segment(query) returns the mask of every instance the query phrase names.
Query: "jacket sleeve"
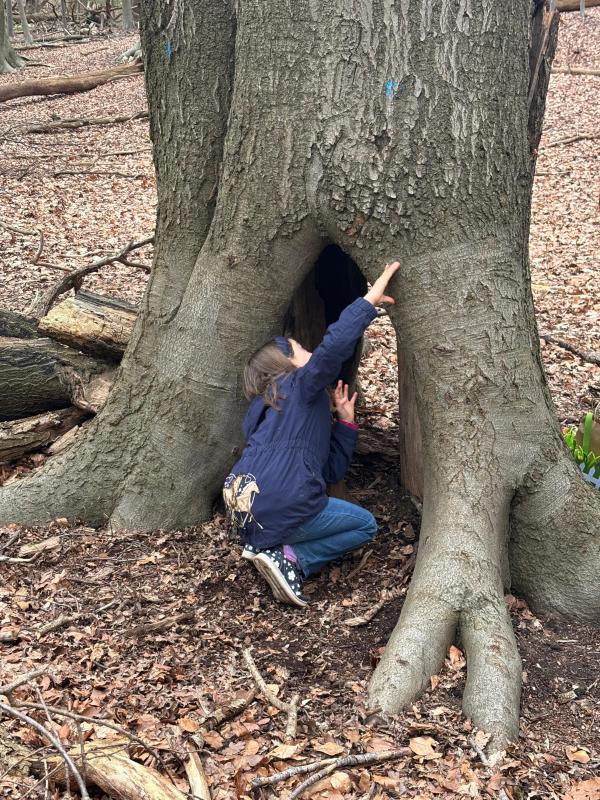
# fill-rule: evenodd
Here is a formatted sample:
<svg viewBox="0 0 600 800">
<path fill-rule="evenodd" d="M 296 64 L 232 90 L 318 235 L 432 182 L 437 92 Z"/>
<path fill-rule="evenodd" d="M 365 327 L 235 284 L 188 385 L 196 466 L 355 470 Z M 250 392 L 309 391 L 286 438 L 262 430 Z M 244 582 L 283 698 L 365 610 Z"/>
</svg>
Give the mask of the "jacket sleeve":
<svg viewBox="0 0 600 800">
<path fill-rule="evenodd" d="M 343 478 L 348 468 L 353 455 L 358 435 L 358 429 L 344 424 L 338 421 L 334 424 L 331 435 L 330 444 L 330 449 L 327 461 L 323 468 L 323 478 L 326 484 L 331 485 L 335 484 Z"/>
<path fill-rule="evenodd" d="M 352 354 L 357 343 L 370 323 L 377 315 L 377 310 L 370 302 L 360 297 L 344 309 L 338 320 L 329 326 L 322 341 L 314 351 L 308 363 L 296 371 L 297 384 L 305 401 L 311 403 L 337 378 L 343 364 Z"/>
</svg>

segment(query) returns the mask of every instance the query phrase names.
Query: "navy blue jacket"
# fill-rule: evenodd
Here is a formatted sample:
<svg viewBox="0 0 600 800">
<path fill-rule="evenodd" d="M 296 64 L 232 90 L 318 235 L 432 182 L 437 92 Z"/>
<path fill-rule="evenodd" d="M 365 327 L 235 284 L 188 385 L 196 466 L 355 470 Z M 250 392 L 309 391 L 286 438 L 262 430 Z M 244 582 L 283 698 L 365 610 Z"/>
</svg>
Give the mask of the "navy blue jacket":
<svg viewBox="0 0 600 800">
<path fill-rule="evenodd" d="M 329 326 L 322 342 L 315 350 L 306 365 L 277 380 L 279 411 L 266 404 L 260 395 L 252 400 L 243 423 L 243 431 L 247 444 L 241 457 L 225 480 L 223 494 L 228 511 L 246 541 L 258 548 L 275 546 L 285 541 L 286 533 L 291 532 L 323 510 L 327 503 L 326 486 L 342 479 L 349 465 L 357 439 L 357 430 L 338 422 L 332 425 L 329 396 L 326 390 L 338 376 L 342 365 L 352 354 L 357 342 L 377 313 L 373 305 L 361 297 L 347 307 L 336 322 Z"/>
</svg>

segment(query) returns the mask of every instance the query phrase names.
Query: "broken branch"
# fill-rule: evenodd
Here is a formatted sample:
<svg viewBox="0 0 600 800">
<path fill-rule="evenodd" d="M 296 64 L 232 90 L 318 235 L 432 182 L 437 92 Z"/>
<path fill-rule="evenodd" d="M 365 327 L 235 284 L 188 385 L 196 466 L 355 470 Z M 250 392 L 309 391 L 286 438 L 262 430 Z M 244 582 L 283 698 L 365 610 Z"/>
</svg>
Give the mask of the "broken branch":
<svg viewBox="0 0 600 800">
<path fill-rule="evenodd" d="M 90 800 L 85 784 L 74 762 L 62 746 L 59 740 L 39 722 L 6 704 L 0 702 L 0 711 L 32 727 L 39 733 L 47 739 L 58 752 L 73 775 L 78 785 L 82 800 Z"/>
<path fill-rule="evenodd" d="M 142 63 L 136 62 L 116 67 L 100 72 L 93 72 L 77 76 L 51 77 L 11 83 L 7 83 L 0 87 L 0 102 L 22 97 L 38 95 L 68 94 L 88 91 L 101 85 L 117 80 L 131 77 L 143 73 Z"/>
<path fill-rule="evenodd" d="M 578 348 L 565 341 L 556 338 L 548 334 L 540 334 L 540 338 L 546 342 L 566 350 L 571 353 L 577 356 L 584 361 L 600 366 L 600 355 L 592 351 L 585 351 Z"/>
<path fill-rule="evenodd" d="M 78 129 L 82 127 L 101 125 L 109 125 L 123 123 L 141 119 L 147 119 L 149 115 L 147 111 L 142 111 L 129 115 L 122 115 L 91 118 L 76 118 L 44 123 L 38 123 L 20 128 L 20 132 L 27 134 L 30 133 L 34 134 L 51 133 L 63 129 Z"/>
<path fill-rule="evenodd" d="M 340 757 L 323 769 L 308 778 L 293 791 L 289 796 L 289 800 L 294 800 L 304 793 L 304 791 L 325 777 L 338 769 L 360 765 L 379 763 L 391 760 L 395 760 L 409 754 L 411 752 L 409 748 L 402 748 L 395 750 L 363 754 L 359 754 Z"/>
<path fill-rule="evenodd" d="M 130 242 L 119 252 L 93 262 L 90 264 L 73 271 L 63 277 L 39 299 L 29 313 L 39 319 L 46 314 L 54 301 L 59 295 L 67 291 L 80 281 L 83 277 L 96 271 L 102 267 L 120 260 L 128 253 L 154 242 L 154 235 L 141 240 Z"/>
</svg>

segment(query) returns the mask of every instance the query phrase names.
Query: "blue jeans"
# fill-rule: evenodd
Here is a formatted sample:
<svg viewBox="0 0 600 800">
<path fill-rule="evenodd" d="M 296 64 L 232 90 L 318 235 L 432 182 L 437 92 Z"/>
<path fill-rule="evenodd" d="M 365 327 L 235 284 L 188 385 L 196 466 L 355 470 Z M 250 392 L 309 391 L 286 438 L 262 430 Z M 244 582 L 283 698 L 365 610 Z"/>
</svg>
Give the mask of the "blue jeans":
<svg viewBox="0 0 600 800">
<path fill-rule="evenodd" d="M 377 530 L 377 524 L 373 515 L 367 510 L 355 504 L 336 498 L 329 498 L 327 506 L 318 514 L 293 532 L 287 535 L 283 544 L 292 545 L 302 571 L 305 576 L 317 573 L 329 562 L 356 548 L 363 546 L 372 539 Z"/>
</svg>

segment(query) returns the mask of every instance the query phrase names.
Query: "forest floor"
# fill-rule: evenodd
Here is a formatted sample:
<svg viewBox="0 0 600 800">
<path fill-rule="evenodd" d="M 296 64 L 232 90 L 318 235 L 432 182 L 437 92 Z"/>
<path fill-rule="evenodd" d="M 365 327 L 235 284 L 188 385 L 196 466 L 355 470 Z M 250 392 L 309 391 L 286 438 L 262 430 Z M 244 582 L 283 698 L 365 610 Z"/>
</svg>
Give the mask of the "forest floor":
<svg viewBox="0 0 600 800">
<path fill-rule="evenodd" d="M 363 705 L 367 681 L 398 617 L 403 600 L 397 578 L 410 561 L 418 537 L 419 517 L 412 502 L 399 485 L 394 463 L 378 457 L 355 458 L 347 483 L 352 498 L 374 512 L 381 528 L 371 548 L 332 567 L 306 585 L 310 606 L 302 612 L 277 605 L 227 534 L 221 513 L 205 524 L 179 531 L 119 532 L 68 525 L 63 519 L 39 528 L 10 526 L 0 529 L 0 549 L 14 557 L 25 544 L 46 543 L 33 562 L 0 565 L 0 685 L 31 668 L 48 667 L 48 674 L 29 681 L 14 693 L 15 700 L 46 704 L 53 722 L 40 715 L 65 745 L 78 745 L 78 728 L 53 714 L 53 706 L 114 722 L 143 739 L 161 758 L 133 745 L 133 757 L 170 775 L 184 793 L 188 788 L 181 763 L 198 733 L 204 734 L 202 757 L 214 800 L 239 797 L 285 798 L 304 776 L 258 790 L 250 790 L 250 780 L 319 758 L 404 748 L 395 761 L 337 770 L 301 795 L 314 798 L 479 797 L 600 799 L 600 631 L 533 614 L 522 600 L 507 596 L 523 661 L 524 677 L 520 741 L 493 764 L 480 754 L 483 738 L 461 714 L 460 701 L 466 666 L 460 649 L 451 647 L 445 666 L 421 701 L 391 723 L 367 719 Z M 64 272 L 121 249 L 127 242 L 153 234 L 155 191 L 147 120 L 39 135 L 25 133 L 22 127 L 39 121 L 135 113 L 145 109 L 143 79 L 137 76 L 75 96 L 17 99 L 3 105 L 0 123 L 0 220 L 31 235 L 0 229 L 0 307 L 22 311 Z M 531 240 L 533 286 L 540 330 L 586 350 L 600 351 L 600 301 L 596 260 L 600 243 L 597 139 L 556 144 L 565 137 L 596 134 L 598 77 L 557 74 L 552 78 L 535 185 Z M 362 424 L 387 431 L 392 443 L 397 431 L 396 346 L 386 317 L 370 328 L 371 351 L 361 367 Z M 600 399 L 599 369 L 556 346 L 542 344 L 544 363 L 561 424 L 575 422 Z M 1 82 L 109 67 L 134 37 L 116 37 L 28 54 L 47 63 L 0 78 Z M 253 682 L 241 655 L 249 647 L 267 683 L 279 685 L 282 699 L 300 694 L 297 737 L 285 745 L 286 716 L 260 694 L 236 718 L 215 727 L 212 715 L 252 688 Z M 577 14 L 563 15 L 556 65 L 600 66 L 600 9 L 591 9 L 583 23 Z M 147 278 L 143 272 L 115 263 L 86 279 L 86 288 L 139 303 Z M 0 776 L 3 797 L 60 798 L 62 792 L 28 777 Z M 34 748 L 45 743 L 29 726 L 11 721 L 11 732 Z M 2 470 L 4 481 L 40 467 L 40 456 Z M 115 732 L 96 722 L 83 724 L 85 738 L 108 738 Z M 77 618 L 46 634 L 41 628 L 65 614 Z M 134 258 L 150 265 L 152 250 L 149 246 Z M 38 230 L 44 233 L 44 249 L 34 265 L 39 243 Z M 382 600 L 382 609 L 369 620 L 364 617 Z"/>
</svg>

